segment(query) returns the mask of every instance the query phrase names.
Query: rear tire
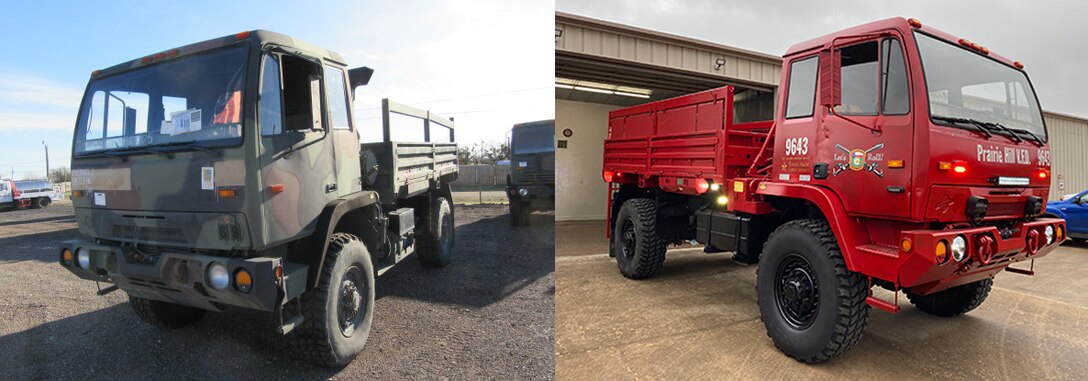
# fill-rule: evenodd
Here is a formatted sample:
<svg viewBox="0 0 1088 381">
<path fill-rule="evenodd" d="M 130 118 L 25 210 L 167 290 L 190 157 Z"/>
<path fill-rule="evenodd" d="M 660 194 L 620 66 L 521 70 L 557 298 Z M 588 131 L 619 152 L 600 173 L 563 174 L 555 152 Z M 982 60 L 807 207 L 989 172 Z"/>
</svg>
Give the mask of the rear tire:
<svg viewBox="0 0 1088 381">
<path fill-rule="evenodd" d="M 529 219 L 529 213 L 526 208 L 525 203 L 520 200 L 511 198 L 509 201 L 509 209 L 511 221 L 511 226 L 524 226 L 528 225 Z"/>
<path fill-rule="evenodd" d="M 954 317 L 962 315 L 980 306 L 987 297 L 992 287 L 993 279 L 989 278 L 983 280 L 955 287 L 928 295 L 923 296 L 912 294 L 908 289 L 906 293 L 909 301 L 922 311 L 934 315 L 944 317 Z"/>
<path fill-rule="evenodd" d="M 187 326 L 196 322 L 207 310 L 194 307 L 137 297 L 129 294 L 129 301 L 130 305 L 137 316 L 147 323 L 160 328 L 178 328 Z"/>
<path fill-rule="evenodd" d="M 437 197 L 432 201 L 422 224 L 416 227 L 418 257 L 424 265 L 432 267 L 444 267 L 451 261 L 455 242 L 454 218 L 452 206 L 445 197 Z"/>
<path fill-rule="evenodd" d="M 868 294 L 867 283 L 862 275 L 848 270 L 831 229 L 824 220 L 795 220 L 782 225 L 772 233 L 764 248 L 757 270 L 757 298 L 762 320 L 769 336 L 777 348 L 788 356 L 804 363 L 818 363 L 827 361 L 848 351 L 858 342 L 867 324 L 869 308 L 865 301 Z"/>
<path fill-rule="evenodd" d="M 321 273 L 318 287 L 302 295 L 302 312 L 305 320 L 290 336 L 302 356 L 315 363 L 329 367 L 339 367 L 348 364 L 364 347 L 372 325 L 375 296 L 375 276 L 370 256 L 365 245 L 355 236 L 343 233 L 337 233 L 332 236 Z"/>
<path fill-rule="evenodd" d="M 46 198 L 42 197 L 44 198 L 39 198 L 34 200 L 34 206 L 37 208 L 45 208 L 49 205 L 51 200 L 48 198 Z"/>
<path fill-rule="evenodd" d="M 612 242 L 613 248 L 621 274 L 627 278 L 639 280 L 649 278 L 657 274 L 665 261 L 666 243 L 657 233 L 657 208 L 654 200 L 643 198 L 634 198 L 626 201 L 618 213 L 612 236 Z"/>
</svg>

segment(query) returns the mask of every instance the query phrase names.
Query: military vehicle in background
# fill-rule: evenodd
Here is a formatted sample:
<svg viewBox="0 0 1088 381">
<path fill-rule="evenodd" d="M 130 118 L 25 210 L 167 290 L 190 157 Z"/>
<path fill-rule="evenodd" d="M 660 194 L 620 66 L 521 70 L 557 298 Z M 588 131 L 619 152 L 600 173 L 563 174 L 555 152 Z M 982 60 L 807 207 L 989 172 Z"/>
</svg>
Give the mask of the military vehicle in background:
<svg viewBox="0 0 1088 381">
<path fill-rule="evenodd" d="M 554 210 L 555 200 L 555 159 L 554 120 L 545 120 L 514 125 L 511 132 L 510 145 L 511 150 L 510 173 L 507 177 L 506 192 L 508 196 L 511 224 L 515 226 L 528 225 L 529 214 L 534 211 Z"/>
<path fill-rule="evenodd" d="M 24 180 L 14 182 L 15 186 L 21 194 L 21 197 L 28 199 L 30 208 L 46 208 L 52 201 L 60 199 L 63 196 L 53 188 L 53 184 L 49 181 L 45 180 Z"/>
<path fill-rule="evenodd" d="M 279 34 L 258 29 L 180 47 L 93 72 L 82 101 L 74 134 L 72 199 L 80 232 L 89 239 L 65 242 L 58 254 L 61 265 L 83 279 L 113 284 L 97 293 L 125 290 L 136 314 L 148 323 L 164 327 L 185 326 L 207 312 L 235 306 L 271 312 L 277 320 L 278 332 L 293 340 L 303 357 L 327 366 L 345 365 L 363 348 L 372 325 L 376 278 L 413 252 L 426 265 L 442 267 L 451 261 L 454 244 L 454 213 L 449 184 L 458 174 L 452 121 L 425 112 L 383 101 L 385 121 L 393 113 L 425 117 L 428 131 L 424 142 L 393 142 L 387 121 L 382 142 L 361 144 L 352 108 L 355 89 L 368 83 L 373 71 L 364 67 L 349 70 L 340 54 Z M 448 142 L 431 142 L 428 129 L 435 124 L 450 129 Z"/>
</svg>

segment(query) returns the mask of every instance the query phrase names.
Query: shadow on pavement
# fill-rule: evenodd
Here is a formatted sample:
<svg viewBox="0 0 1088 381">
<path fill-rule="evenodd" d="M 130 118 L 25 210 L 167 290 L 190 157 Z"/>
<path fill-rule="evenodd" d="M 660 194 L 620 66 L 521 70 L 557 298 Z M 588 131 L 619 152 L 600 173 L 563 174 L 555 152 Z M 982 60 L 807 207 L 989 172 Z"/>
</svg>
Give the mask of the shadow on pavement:
<svg viewBox="0 0 1088 381">
<path fill-rule="evenodd" d="M 455 255 L 451 264 L 444 268 L 426 268 L 414 258 L 408 258 L 378 279 L 376 290 L 378 298 L 393 296 L 437 303 L 452 304 L 476 308 L 488 306 L 501 300 L 554 271 L 554 215 L 532 214 L 529 227 L 510 227 L 508 214 L 497 216 L 484 218 L 468 224 L 457 226 Z"/>
</svg>

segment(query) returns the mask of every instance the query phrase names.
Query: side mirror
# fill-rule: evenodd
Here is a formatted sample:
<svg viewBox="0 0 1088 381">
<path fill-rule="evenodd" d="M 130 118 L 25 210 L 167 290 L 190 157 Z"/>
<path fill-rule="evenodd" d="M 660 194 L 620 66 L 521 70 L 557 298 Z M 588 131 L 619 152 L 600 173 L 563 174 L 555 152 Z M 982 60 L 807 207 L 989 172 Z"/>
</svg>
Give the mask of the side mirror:
<svg viewBox="0 0 1088 381">
<path fill-rule="evenodd" d="M 356 88 L 362 86 L 364 86 L 368 84 L 374 72 L 373 69 L 366 67 L 360 67 L 352 69 L 348 70 L 349 80 L 349 84 L 353 95 Z"/>
<path fill-rule="evenodd" d="M 323 130 L 322 120 L 321 83 L 321 76 L 317 75 L 311 75 L 309 78 L 310 83 L 311 103 L 312 112 L 311 110 L 312 119 L 311 130 L 318 131 Z"/>
<path fill-rule="evenodd" d="M 841 81 L 839 77 L 841 70 L 841 50 L 830 48 L 819 52 L 819 71 L 820 105 L 826 108 L 833 108 L 841 104 Z"/>
</svg>

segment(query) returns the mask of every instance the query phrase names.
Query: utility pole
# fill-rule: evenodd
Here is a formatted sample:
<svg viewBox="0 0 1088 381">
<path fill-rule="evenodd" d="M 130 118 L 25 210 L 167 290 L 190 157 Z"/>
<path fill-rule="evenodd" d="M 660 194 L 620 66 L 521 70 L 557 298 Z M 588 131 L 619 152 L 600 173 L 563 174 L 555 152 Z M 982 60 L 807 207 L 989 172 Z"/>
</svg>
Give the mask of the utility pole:
<svg viewBox="0 0 1088 381">
<path fill-rule="evenodd" d="M 43 139 L 42 143 L 45 148 L 46 168 L 46 175 L 44 179 L 49 180 L 50 171 L 49 160 L 48 150 L 48 146 L 44 140 Z"/>
</svg>

